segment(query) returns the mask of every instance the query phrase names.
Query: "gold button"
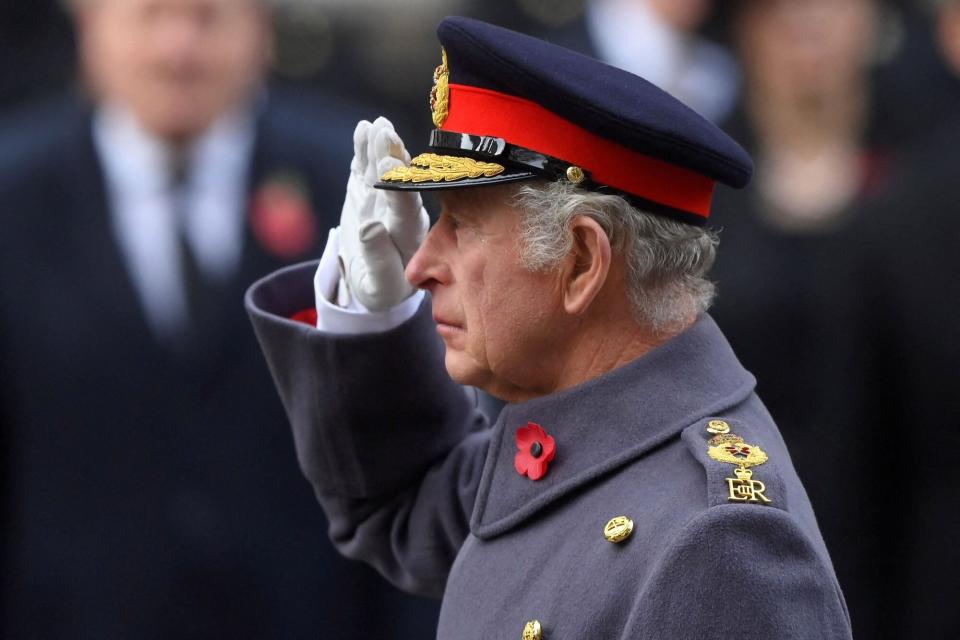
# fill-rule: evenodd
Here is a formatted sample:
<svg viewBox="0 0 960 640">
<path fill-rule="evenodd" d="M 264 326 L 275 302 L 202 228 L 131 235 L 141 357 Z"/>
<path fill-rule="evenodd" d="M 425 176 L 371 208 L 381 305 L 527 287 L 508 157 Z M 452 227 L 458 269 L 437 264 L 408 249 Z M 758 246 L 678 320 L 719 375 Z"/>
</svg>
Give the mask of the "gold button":
<svg viewBox="0 0 960 640">
<path fill-rule="evenodd" d="M 728 423 L 722 420 L 711 420 L 708 424 L 707 431 L 712 434 L 726 434 L 730 432 L 730 428 Z"/>
<path fill-rule="evenodd" d="M 585 178 L 585 173 L 580 167 L 576 166 L 569 166 L 566 171 L 566 175 L 569 181 L 574 184 L 580 184 Z"/>
<path fill-rule="evenodd" d="M 604 536 L 606 540 L 612 543 L 619 543 L 630 537 L 633 531 L 634 523 L 628 516 L 618 516 L 611 519 L 604 528 Z"/>
<path fill-rule="evenodd" d="M 541 623 L 537 620 L 532 620 L 527 622 L 523 631 L 522 640 L 542 640 L 542 630 Z"/>
</svg>

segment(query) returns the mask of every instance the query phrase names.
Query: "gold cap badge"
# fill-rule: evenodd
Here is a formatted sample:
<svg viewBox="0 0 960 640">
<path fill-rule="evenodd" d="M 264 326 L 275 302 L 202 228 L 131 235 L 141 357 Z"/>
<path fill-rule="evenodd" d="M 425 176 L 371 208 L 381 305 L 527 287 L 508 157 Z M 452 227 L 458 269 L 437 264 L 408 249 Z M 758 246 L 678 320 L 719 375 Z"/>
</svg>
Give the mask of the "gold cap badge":
<svg viewBox="0 0 960 640">
<path fill-rule="evenodd" d="M 449 69 L 447 59 L 447 55 L 445 49 L 441 47 L 442 60 L 441 64 L 434 69 L 433 79 L 434 83 L 430 93 L 430 104 L 433 123 L 437 128 L 441 128 L 449 113 Z"/>
</svg>

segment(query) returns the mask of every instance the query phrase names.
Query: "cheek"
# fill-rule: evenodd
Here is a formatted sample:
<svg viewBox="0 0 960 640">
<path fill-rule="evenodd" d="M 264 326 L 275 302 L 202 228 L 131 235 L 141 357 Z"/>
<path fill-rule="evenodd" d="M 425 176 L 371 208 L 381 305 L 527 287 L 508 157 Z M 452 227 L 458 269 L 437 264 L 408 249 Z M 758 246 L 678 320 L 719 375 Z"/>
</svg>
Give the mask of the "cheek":
<svg viewBox="0 0 960 640">
<path fill-rule="evenodd" d="M 256 46 L 247 34 L 240 34 L 236 37 L 231 37 L 219 34 L 216 41 L 197 52 L 196 59 L 203 72 L 210 76 L 209 82 L 223 85 L 240 84 L 248 77 L 255 74 L 258 67 Z"/>
<path fill-rule="evenodd" d="M 541 278 L 536 278 L 526 272 L 510 274 L 501 280 L 505 285 L 489 290 L 484 298 L 481 317 L 485 348 L 485 356 L 490 368 L 516 381 L 524 376 L 523 372 L 531 367 L 539 367 L 545 356 L 545 352 L 552 347 L 550 318 L 554 317 L 555 305 L 549 282 Z"/>
</svg>

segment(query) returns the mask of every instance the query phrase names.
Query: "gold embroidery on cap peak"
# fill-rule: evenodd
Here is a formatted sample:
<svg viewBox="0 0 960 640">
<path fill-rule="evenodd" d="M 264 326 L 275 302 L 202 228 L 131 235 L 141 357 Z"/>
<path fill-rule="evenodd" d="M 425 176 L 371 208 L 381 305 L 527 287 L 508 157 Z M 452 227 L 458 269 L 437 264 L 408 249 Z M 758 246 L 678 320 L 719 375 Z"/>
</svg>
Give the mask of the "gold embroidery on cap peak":
<svg viewBox="0 0 960 640">
<path fill-rule="evenodd" d="M 442 60 L 441 64 L 435 68 L 433 77 L 434 83 L 430 93 L 430 104 L 433 122 L 437 129 L 441 127 L 449 114 L 449 69 L 447 59 L 447 55 L 445 49 L 441 47 Z"/>
<path fill-rule="evenodd" d="M 385 182 L 410 182 L 414 183 L 431 182 L 451 182 L 468 178 L 492 177 L 502 173 L 505 169 L 502 165 L 479 161 L 466 157 L 447 156 L 430 153 L 425 153 L 414 158 L 409 167 L 397 167 L 385 173 L 380 179 Z"/>
</svg>

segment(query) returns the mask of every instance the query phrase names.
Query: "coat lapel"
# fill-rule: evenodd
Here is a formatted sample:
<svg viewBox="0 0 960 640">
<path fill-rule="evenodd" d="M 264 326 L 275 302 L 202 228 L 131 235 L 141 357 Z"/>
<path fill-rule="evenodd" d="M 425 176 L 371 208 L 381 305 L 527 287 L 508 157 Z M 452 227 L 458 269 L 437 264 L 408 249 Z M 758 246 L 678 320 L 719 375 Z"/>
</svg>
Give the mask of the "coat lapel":
<svg viewBox="0 0 960 640">
<path fill-rule="evenodd" d="M 103 170 L 93 140 L 91 111 L 85 110 L 78 119 L 77 126 L 69 128 L 75 140 L 65 140 L 63 146 L 65 155 L 56 178 L 62 184 L 50 191 L 64 194 L 68 201 L 63 203 L 62 212 L 68 212 L 72 219 L 58 219 L 56 230 L 51 229 L 47 235 L 56 237 L 66 245 L 63 255 L 69 257 L 63 263 L 63 278 L 80 278 L 87 305 L 73 309 L 77 312 L 84 308 L 100 322 L 117 322 L 145 334 L 149 332 L 145 317 L 111 224 L 110 207 Z"/>
</svg>

